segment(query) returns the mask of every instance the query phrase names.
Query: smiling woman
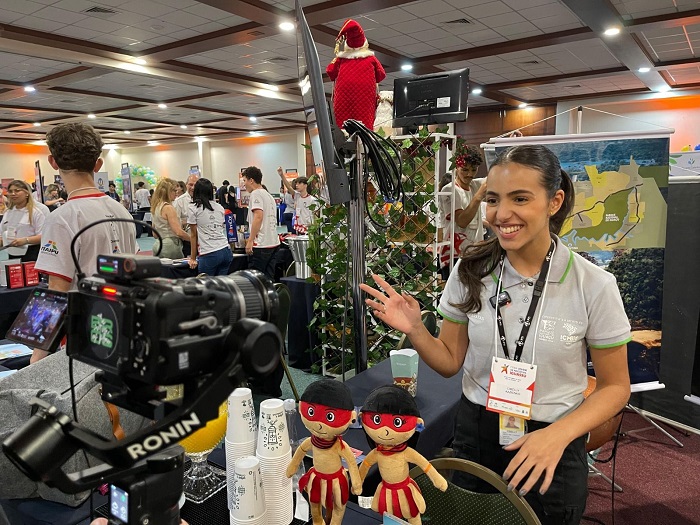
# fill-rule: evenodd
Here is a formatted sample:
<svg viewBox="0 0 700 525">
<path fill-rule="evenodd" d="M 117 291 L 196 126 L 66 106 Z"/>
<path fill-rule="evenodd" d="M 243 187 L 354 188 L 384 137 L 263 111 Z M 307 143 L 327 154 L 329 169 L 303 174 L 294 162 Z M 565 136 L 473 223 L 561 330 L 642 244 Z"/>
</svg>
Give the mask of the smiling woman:
<svg viewBox="0 0 700 525">
<path fill-rule="evenodd" d="M 2 235 L 0 242 L 7 247 L 9 257 L 19 259 L 24 262 L 37 260 L 42 231 L 48 210 L 44 213 L 43 206 L 33 200 L 31 193 L 31 187 L 25 182 L 21 180 L 13 180 L 8 186 L 9 205 L 0 223 L 0 231 Z"/>
<path fill-rule="evenodd" d="M 494 163 L 488 175 L 487 216 L 497 237 L 466 247 L 448 280 L 437 311 L 445 318 L 438 339 L 430 335 L 421 322 L 419 304 L 411 296 L 397 293 L 386 281 L 374 275 L 381 291 L 362 284 L 361 288 L 373 298 L 366 301 L 378 319 L 407 334 L 423 361 L 444 376 L 451 376 L 463 369 L 462 396 L 456 417 L 453 447 L 457 457 L 474 461 L 502 475 L 530 504 L 543 523 L 578 524 L 586 505 L 588 468 L 585 459 L 585 435 L 624 408 L 630 392 L 625 345 L 630 341 L 630 327 L 614 277 L 571 251 L 556 235 L 572 207 L 573 186 L 554 153 L 542 146 L 518 146 L 505 151 Z M 583 393 L 587 385 L 586 351 L 589 347 L 599 387 L 584 400 Z M 484 484 L 459 473 L 452 481 L 471 491 L 490 491 Z"/>
</svg>

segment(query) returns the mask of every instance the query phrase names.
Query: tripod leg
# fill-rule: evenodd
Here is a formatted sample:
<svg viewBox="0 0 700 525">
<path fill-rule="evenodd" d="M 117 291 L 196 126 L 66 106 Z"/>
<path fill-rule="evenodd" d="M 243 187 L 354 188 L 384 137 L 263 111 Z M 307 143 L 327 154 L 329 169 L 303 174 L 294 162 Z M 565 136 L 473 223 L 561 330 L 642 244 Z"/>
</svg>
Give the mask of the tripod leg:
<svg viewBox="0 0 700 525">
<path fill-rule="evenodd" d="M 625 407 L 633 411 L 644 419 L 665 435 L 680 447 L 684 447 L 683 443 L 682 443 L 663 428 L 652 419 L 645 414 L 637 408 L 629 404 Z M 637 430 L 629 431 L 624 434 L 628 434 L 627 435 L 635 433 L 640 431 L 644 429 L 639 429 Z"/>
<path fill-rule="evenodd" d="M 599 476 L 613 486 L 616 492 L 623 492 L 623 489 L 617 484 L 612 482 L 612 480 L 593 465 L 589 465 L 589 476 Z"/>
<path fill-rule="evenodd" d="M 283 368 L 291 387 L 295 399 L 298 403 L 300 399 L 296 386 L 292 377 L 288 366 L 286 362 L 285 356 L 283 351 L 280 357 L 282 362 Z"/>
</svg>

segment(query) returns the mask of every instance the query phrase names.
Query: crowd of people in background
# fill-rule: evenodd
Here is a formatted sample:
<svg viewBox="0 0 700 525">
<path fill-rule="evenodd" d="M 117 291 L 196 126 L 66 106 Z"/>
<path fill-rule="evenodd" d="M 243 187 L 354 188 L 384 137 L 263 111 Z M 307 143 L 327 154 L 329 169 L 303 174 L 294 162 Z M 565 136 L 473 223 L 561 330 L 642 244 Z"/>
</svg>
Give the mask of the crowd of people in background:
<svg viewBox="0 0 700 525">
<path fill-rule="evenodd" d="M 216 275 L 224 273 L 230 262 L 223 259 L 214 261 L 215 255 L 229 246 L 224 216 L 233 213 L 234 224 L 242 226 L 246 252 L 250 256 L 251 266 L 274 278 L 274 269 L 271 262 L 280 246 L 277 225 L 287 226 L 287 233 L 306 234 L 313 219 L 313 209 L 317 199 L 309 193 L 310 181 L 305 177 L 288 178 L 280 166 L 277 171 L 281 178 L 279 215 L 278 203 L 262 182 L 262 173 L 258 167 L 251 166 L 240 173 L 241 187 L 230 184 L 229 180 L 224 180 L 218 188 L 210 181 L 197 175 L 190 175 L 185 182 L 162 177 L 154 186 L 143 180 L 134 183 L 131 195 L 125 194 L 118 181 L 108 181 L 108 190 L 104 194 L 130 212 L 132 217 L 142 222 L 135 227 L 136 239 L 148 231 L 145 221 L 158 231 L 161 237 L 154 240 L 153 251 L 158 257 L 176 260 L 188 260 L 190 267 L 198 269 L 202 273 Z M 45 220 L 50 213 L 67 204 L 69 196 L 62 178 L 57 177 L 56 182 L 46 185 L 43 194 L 43 203 L 34 183 L 12 180 L 5 191 L 0 184 L 0 251 L 6 250 L 9 257 L 29 261 L 37 261 Z M 242 203 L 240 191 L 247 195 Z M 133 208 L 129 200 L 133 194 Z"/>
</svg>

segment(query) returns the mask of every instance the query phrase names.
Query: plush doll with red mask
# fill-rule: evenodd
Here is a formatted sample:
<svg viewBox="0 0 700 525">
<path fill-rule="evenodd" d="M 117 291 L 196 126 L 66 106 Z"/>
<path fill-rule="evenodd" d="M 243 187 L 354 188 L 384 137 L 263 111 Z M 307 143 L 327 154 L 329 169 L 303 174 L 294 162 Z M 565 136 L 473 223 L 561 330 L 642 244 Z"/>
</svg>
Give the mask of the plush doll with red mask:
<svg viewBox="0 0 700 525">
<path fill-rule="evenodd" d="M 428 476 L 436 488 L 444 492 L 447 488 L 448 484 L 444 477 L 438 473 L 424 457 L 412 448 L 408 447 L 408 441 L 414 435 L 417 426 L 424 424 L 413 397 L 405 390 L 393 385 L 378 388 L 371 392 L 362 408 L 361 415 L 362 425 L 366 433 L 376 446 L 367 456 L 360 467 L 360 476 L 363 481 L 371 466 L 377 463 L 382 480 L 375 493 L 372 503 L 372 509 L 381 514 L 388 512 L 407 521 L 413 525 L 421 525 L 421 516 L 425 511 L 426 505 L 418 486 L 409 475 L 409 464 L 418 465 Z"/>
<path fill-rule="evenodd" d="M 287 477 L 293 476 L 307 452 L 313 448 L 313 466 L 299 481 L 299 489 L 307 491 L 309 498 L 313 525 L 324 525 L 323 508 L 326 509 L 325 523 L 340 525 L 342 521 L 349 495 L 349 485 L 346 471 L 341 462 L 342 458 L 346 460 L 354 495 L 360 495 L 362 491 L 361 481 L 355 458 L 349 446 L 343 442 L 341 435 L 357 417 L 349 390 L 343 383 L 333 380 L 321 380 L 309 385 L 301 397 L 300 404 L 301 420 L 312 436 L 303 441 L 295 453 L 286 472 Z"/>
<path fill-rule="evenodd" d="M 374 126 L 375 115 L 378 103 L 377 84 L 386 78 L 386 74 L 379 60 L 374 56 L 374 52 L 369 50 L 369 46 L 362 28 L 356 21 L 348 18 L 342 27 L 336 39 L 335 58 L 327 67 L 326 72 L 334 83 L 333 106 L 337 125 L 342 129 L 343 123 L 349 119 L 357 120 L 363 123 L 368 129 L 372 130 Z M 344 44 L 343 50 L 339 49 Z"/>
</svg>

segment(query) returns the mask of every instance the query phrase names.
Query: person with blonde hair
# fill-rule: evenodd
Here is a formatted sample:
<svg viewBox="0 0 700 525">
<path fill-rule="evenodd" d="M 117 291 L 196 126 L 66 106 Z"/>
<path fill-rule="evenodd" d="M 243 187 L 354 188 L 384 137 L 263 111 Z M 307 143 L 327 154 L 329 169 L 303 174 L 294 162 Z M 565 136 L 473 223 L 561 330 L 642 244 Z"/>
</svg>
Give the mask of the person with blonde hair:
<svg viewBox="0 0 700 525">
<path fill-rule="evenodd" d="M 163 258 L 179 259 L 184 257 L 183 252 L 183 242 L 190 239 L 189 234 L 182 229 L 178 214 L 172 203 L 176 196 L 178 185 L 176 181 L 168 178 L 163 178 L 158 183 L 151 198 L 152 222 L 153 226 L 162 237 L 162 242 L 157 238 L 153 246 L 153 254 L 158 253 L 158 257 Z M 162 248 L 159 254 L 158 249 L 162 244 Z"/>
<path fill-rule="evenodd" d="M 13 180 L 8 186 L 9 205 L 0 223 L 1 241 L 3 245 L 8 245 L 8 257 L 13 258 L 19 258 L 23 262 L 37 260 L 41 235 L 46 217 L 32 197 L 32 190 L 28 183 L 21 180 Z"/>
<path fill-rule="evenodd" d="M 56 184 L 50 184 L 46 189 L 45 195 L 46 195 L 44 204 L 48 207 L 50 211 L 53 211 L 61 205 L 65 203 L 65 199 L 61 198 L 59 194 L 60 192 L 60 187 Z"/>
</svg>

